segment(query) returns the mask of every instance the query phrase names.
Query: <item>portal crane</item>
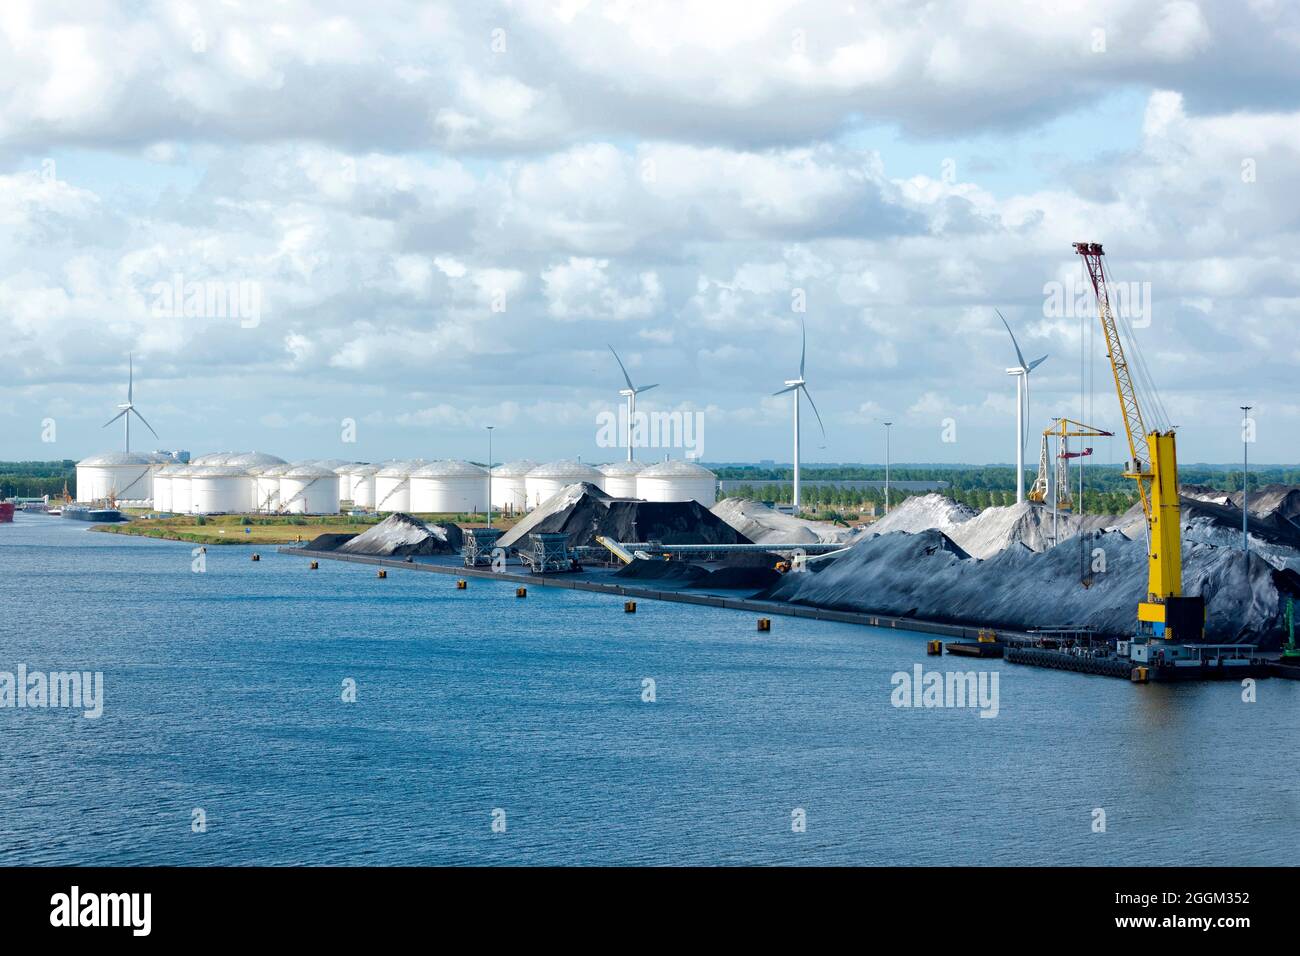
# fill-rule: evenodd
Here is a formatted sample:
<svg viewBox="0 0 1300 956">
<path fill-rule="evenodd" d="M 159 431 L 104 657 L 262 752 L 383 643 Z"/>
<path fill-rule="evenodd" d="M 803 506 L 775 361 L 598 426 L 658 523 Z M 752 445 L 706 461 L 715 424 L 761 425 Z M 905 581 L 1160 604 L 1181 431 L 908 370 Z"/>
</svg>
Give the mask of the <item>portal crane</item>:
<svg viewBox="0 0 1300 956">
<path fill-rule="evenodd" d="M 1070 511 L 1074 507 L 1070 493 L 1069 474 L 1069 463 L 1071 459 L 1090 456 L 1093 452 L 1092 447 L 1086 447 L 1081 451 L 1070 451 L 1068 439 L 1072 437 L 1111 437 L 1113 433 L 1065 418 L 1053 419 L 1053 424 L 1043 431 L 1041 441 L 1039 471 L 1029 495 L 1031 501 L 1046 502 L 1050 491 L 1048 443 L 1049 438 L 1055 436 L 1058 440 L 1055 505 L 1058 511 Z"/>
<path fill-rule="evenodd" d="M 1147 431 L 1137 392 L 1108 296 L 1101 243 L 1076 242 L 1072 245 L 1086 265 L 1097 300 L 1101 325 L 1118 396 L 1130 453 L 1124 475 L 1136 482 L 1146 521 L 1148 564 L 1148 587 L 1146 599 L 1138 604 L 1137 636 L 1173 643 L 1191 643 L 1202 639 L 1205 621 L 1204 597 L 1182 595 L 1180 513 L 1174 429 Z"/>
</svg>

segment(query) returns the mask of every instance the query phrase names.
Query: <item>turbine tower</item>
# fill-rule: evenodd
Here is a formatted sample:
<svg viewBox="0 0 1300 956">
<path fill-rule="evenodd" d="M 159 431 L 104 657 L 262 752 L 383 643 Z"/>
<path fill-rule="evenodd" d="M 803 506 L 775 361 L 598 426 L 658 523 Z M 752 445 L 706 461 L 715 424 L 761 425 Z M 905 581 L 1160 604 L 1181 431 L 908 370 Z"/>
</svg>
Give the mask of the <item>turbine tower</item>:
<svg viewBox="0 0 1300 956">
<path fill-rule="evenodd" d="M 627 449 L 627 458 L 629 462 L 633 461 L 633 427 L 635 411 L 636 397 L 639 393 L 658 387 L 657 383 L 649 385 L 638 387 L 633 384 L 627 371 L 611 344 L 609 347 L 619 365 L 626 382 L 627 387 L 619 391 L 620 395 L 625 396 L 627 400 L 628 418 L 626 433 Z"/>
<path fill-rule="evenodd" d="M 157 433 L 152 427 L 136 409 L 133 403 L 133 359 L 130 352 L 128 356 L 129 366 L 128 391 L 127 402 L 117 406 L 121 411 L 101 427 L 107 427 L 120 418 L 124 420 L 125 428 L 125 451 L 129 453 L 130 449 L 130 418 L 133 413 L 158 439 Z"/>
<path fill-rule="evenodd" d="M 1029 410 L 1029 374 L 1049 356 L 1045 355 L 1031 362 L 1027 362 L 1006 320 L 999 311 L 995 310 L 1007 330 L 1012 342 L 1019 365 L 1005 369 L 1007 374 L 1016 376 L 1017 393 L 1016 444 L 1016 500 L 1018 505 L 1025 500 L 1024 487 L 1024 455 L 1026 434 L 1025 426 Z"/>
<path fill-rule="evenodd" d="M 801 501 L 800 494 L 800 393 L 806 396 L 821 428 L 824 441 L 826 436 L 824 426 L 806 385 L 805 372 L 806 346 L 806 324 L 802 330 L 801 356 L 798 377 L 784 382 L 785 387 L 773 394 L 778 395 L 793 391 L 794 409 L 794 444 L 792 505 L 797 513 Z"/>
</svg>

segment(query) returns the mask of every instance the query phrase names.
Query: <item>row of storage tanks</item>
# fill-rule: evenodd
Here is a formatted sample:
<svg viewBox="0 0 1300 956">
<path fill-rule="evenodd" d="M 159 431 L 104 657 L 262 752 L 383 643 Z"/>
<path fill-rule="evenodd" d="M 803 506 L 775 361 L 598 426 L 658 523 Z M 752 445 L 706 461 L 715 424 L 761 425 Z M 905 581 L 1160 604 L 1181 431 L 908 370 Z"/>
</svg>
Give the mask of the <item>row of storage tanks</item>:
<svg viewBox="0 0 1300 956">
<path fill-rule="evenodd" d="M 487 511 L 488 469 L 463 461 L 414 459 L 367 464 L 335 459 L 290 463 L 262 452 L 205 454 L 184 465 L 172 462 L 164 456 L 116 453 L 87 459 L 77 464 L 77 500 L 92 501 L 114 497 L 123 505 L 139 504 L 163 512 L 185 514 L 258 513 L 339 513 L 341 502 L 351 502 L 355 508 L 385 512 L 445 513 Z M 708 507 L 716 501 L 717 476 L 698 464 L 677 460 L 648 465 L 623 460 L 596 468 L 573 460 L 544 464 L 522 459 L 492 468 L 491 497 L 495 509 L 531 510 L 575 481 L 592 483 L 612 496 L 665 502 L 696 500 Z"/>
</svg>

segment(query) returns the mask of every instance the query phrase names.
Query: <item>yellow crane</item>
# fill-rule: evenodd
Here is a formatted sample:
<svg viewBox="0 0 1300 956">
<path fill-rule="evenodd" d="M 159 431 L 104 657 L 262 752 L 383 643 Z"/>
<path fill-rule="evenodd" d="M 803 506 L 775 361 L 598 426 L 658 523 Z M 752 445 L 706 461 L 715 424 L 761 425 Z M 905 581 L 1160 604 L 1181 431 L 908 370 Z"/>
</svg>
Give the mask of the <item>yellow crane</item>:
<svg viewBox="0 0 1300 956">
<path fill-rule="evenodd" d="M 1070 452 L 1068 441 L 1069 437 L 1111 437 L 1113 433 L 1066 418 L 1053 419 L 1053 424 L 1043 431 L 1040 446 L 1040 458 L 1038 474 L 1029 494 L 1029 500 L 1037 502 L 1046 502 L 1049 494 L 1049 437 L 1058 438 L 1055 504 L 1058 511 L 1071 511 L 1074 505 L 1070 494 L 1069 463 L 1071 459 L 1092 455 L 1092 448 L 1086 447 L 1080 452 Z"/>
<path fill-rule="evenodd" d="M 1101 325 L 1122 413 L 1130 455 L 1124 474 L 1136 482 L 1145 515 L 1148 559 L 1148 586 L 1146 599 L 1138 604 L 1138 635 L 1173 642 L 1187 643 L 1200 640 L 1204 632 L 1205 608 L 1203 596 L 1183 596 L 1176 444 L 1173 428 L 1148 431 L 1131 370 L 1108 297 L 1102 245 L 1098 243 L 1076 242 L 1072 247 L 1084 260 L 1097 300 Z"/>
</svg>

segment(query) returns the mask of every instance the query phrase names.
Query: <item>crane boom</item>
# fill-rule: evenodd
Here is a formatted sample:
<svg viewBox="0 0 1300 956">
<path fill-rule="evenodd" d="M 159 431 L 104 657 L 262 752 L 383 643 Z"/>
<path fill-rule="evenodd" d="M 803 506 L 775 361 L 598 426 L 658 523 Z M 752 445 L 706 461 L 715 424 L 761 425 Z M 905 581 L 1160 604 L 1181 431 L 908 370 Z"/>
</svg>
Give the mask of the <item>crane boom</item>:
<svg viewBox="0 0 1300 956">
<path fill-rule="evenodd" d="M 1148 584 L 1146 600 L 1138 606 L 1138 633 L 1169 641 L 1199 641 L 1204 629 L 1205 606 L 1203 597 L 1183 597 L 1182 588 L 1180 521 L 1175 431 L 1148 431 L 1123 347 L 1117 323 L 1109 301 L 1102 246 L 1098 243 L 1074 242 L 1074 251 L 1084 259 L 1097 300 L 1100 320 L 1117 391 L 1131 456 L 1124 475 L 1136 481 L 1147 526 Z"/>
</svg>

